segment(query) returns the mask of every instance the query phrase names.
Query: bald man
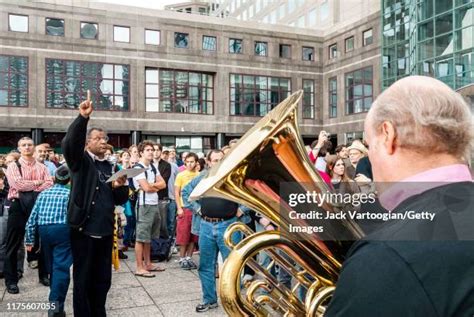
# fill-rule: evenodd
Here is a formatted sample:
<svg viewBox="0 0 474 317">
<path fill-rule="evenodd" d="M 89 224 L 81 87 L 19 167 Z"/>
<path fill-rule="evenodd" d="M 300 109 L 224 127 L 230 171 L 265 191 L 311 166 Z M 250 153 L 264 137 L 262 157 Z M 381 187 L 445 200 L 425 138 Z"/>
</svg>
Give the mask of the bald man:
<svg viewBox="0 0 474 317">
<path fill-rule="evenodd" d="M 471 116 L 469 109 L 462 97 L 438 80 L 429 77 L 413 76 L 399 80 L 379 96 L 372 106 L 365 121 L 365 133 L 369 146 L 369 154 L 381 204 L 393 213 L 403 214 L 407 211 L 411 211 L 420 218 L 389 221 L 380 229 L 354 244 L 347 256 L 336 289 L 325 316 L 474 316 L 474 186 L 469 169 L 463 157 L 469 147 L 473 136 Z M 423 218 L 430 212 L 434 218 Z"/>
<path fill-rule="evenodd" d="M 54 176 L 55 172 L 57 168 L 52 162 L 48 160 L 49 156 L 49 152 L 50 148 L 49 144 L 45 143 L 41 144 L 40 144 L 35 147 L 35 157 L 38 162 L 44 164 L 47 168 L 49 172 L 50 176 Z"/>
</svg>

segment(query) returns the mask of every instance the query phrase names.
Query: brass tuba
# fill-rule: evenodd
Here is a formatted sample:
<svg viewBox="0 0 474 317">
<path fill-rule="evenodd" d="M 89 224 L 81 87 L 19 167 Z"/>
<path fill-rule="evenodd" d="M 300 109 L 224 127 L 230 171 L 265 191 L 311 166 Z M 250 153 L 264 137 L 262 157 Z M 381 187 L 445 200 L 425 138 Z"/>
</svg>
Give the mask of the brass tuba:
<svg viewBox="0 0 474 317">
<path fill-rule="evenodd" d="M 270 220 L 277 226 L 279 230 L 254 233 L 242 223 L 235 223 L 228 228 L 225 236 L 227 245 L 233 249 L 224 264 L 220 282 L 220 297 L 224 308 L 230 316 L 271 316 L 277 314 L 289 316 L 310 316 L 323 314 L 326 305 L 334 290 L 345 255 L 351 244 L 362 237 L 364 232 L 351 220 L 342 221 L 326 220 L 313 221 L 300 219 L 295 222 L 302 226 L 324 225 L 324 233 L 290 233 L 290 223 L 295 224 L 289 215 L 292 209 L 280 196 L 283 184 L 291 184 L 292 191 L 300 193 L 310 192 L 323 193 L 331 191 L 319 174 L 309 159 L 299 132 L 297 121 L 297 106 L 304 92 L 300 90 L 286 99 L 251 128 L 230 151 L 219 164 L 210 169 L 208 177 L 202 180 L 191 194 L 191 199 L 207 196 L 218 197 L 231 200 L 251 208 Z M 276 265 L 292 275 L 293 285 L 289 287 L 280 283 L 270 269 Z M 246 284 L 242 284 L 241 277 L 245 266 L 252 268 L 260 278 Z M 273 259 L 268 267 L 261 267 L 255 259 L 255 255 L 265 253 Z M 231 238 L 232 234 L 239 231 L 247 237 L 235 246 Z M 322 200 L 320 210 L 337 211 L 335 205 Z M 305 298 L 298 297 L 297 290 L 302 287 L 306 290 Z"/>
</svg>

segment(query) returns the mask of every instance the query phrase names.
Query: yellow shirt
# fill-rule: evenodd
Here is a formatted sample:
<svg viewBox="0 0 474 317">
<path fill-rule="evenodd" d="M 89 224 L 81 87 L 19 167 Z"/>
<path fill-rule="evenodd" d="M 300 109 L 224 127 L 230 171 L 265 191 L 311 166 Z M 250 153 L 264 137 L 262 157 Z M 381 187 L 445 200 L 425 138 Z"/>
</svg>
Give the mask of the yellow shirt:
<svg viewBox="0 0 474 317">
<path fill-rule="evenodd" d="M 180 187 L 181 190 L 194 178 L 199 175 L 199 172 L 185 170 L 177 174 L 175 181 L 175 187 Z M 182 200 L 182 196 L 180 196 L 181 206 L 182 208 L 184 204 Z"/>
</svg>

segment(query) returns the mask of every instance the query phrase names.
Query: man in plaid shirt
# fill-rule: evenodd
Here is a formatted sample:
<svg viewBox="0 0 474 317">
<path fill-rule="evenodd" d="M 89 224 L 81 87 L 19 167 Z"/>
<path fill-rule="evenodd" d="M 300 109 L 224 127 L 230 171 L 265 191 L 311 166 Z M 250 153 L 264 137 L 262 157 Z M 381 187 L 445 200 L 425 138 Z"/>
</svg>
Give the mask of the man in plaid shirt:
<svg viewBox="0 0 474 317">
<path fill-rule="evenodd" d="M 70 268 L 72 264 L 72 257 L 69 227 L 67 224 L 67 213 L 70 190 L 66 186 L 70 181 L 69 169 L 64 164 L 55 171 L 55 182 L 54 186 L 44 191 L 38 196 L 25 228 L 26 232 L 25 243 L 27 250 L 33 249 L 35 241 L 35 233 L 38 229 L 41 240 L 41 248 L 43 249 L 47 271 L 51 274 L 51 279 L 49 300 L 52 305 L 51 313 L 55 316 L 65 316 L 64 309 L 64 303 L 67 293 L 70 281 Z"/>
<path fill-rule="evenodd" d="M 38 194 L 53 185 L 52 179 L 45 165 L 37 162 L 34 157 L 34 144 L 32 139 L 28 137 L 23 137 L 18 142 L 18 146 L 21 156 L 18 162 L 13 162 L 9 164 L 6 172 L 7 179 L 10 186 L 8 194 L 8 198 L 11 202 L 8 218 L 6 240 L 6 253 L 4 270 L 5 282 L 8 293 L 15 294 L 19 293 L 18 283 L 17 262 L 17 253 L 20 247 L 23 243 L 25 232 L 25 225 L 31 212 L 34 202 Z M 49 280 L 43 269 L 43 263 L 39 260 L 38 273 L 40 282 L 44 285 L 49 287 Z"/>
</svg>

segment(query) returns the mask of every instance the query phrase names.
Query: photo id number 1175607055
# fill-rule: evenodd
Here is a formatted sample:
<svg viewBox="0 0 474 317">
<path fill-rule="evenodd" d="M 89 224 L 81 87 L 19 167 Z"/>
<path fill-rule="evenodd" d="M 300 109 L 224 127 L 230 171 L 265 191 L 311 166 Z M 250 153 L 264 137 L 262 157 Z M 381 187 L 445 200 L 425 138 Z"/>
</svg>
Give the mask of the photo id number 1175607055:
<svg viewBox="0 0 474 317">
<path fill-rule="evenodd" d="M 44 302 L 40 301 L 34 302 L 33 301 L 29 302 L 27 301 L 23 302 L 17 301 L 19 302 L 3 302 L 0 306 L 1 307 L 0 312 L 33 312 L 50 311 L 54 311 L 58 309 L 58 303 L 54 302 Z"/>
</svg>

